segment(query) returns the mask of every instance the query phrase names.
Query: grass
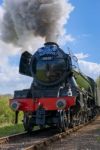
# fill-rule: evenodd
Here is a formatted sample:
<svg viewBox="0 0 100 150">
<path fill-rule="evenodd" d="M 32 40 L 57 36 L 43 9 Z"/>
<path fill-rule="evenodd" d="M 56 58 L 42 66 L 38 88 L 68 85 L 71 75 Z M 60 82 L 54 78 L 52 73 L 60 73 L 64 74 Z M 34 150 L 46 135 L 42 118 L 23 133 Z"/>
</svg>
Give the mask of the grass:
<svg viewBox="0 0 100 150">
<path fill-rule="evenodd" d="M 4 124 L 14 124 L 15 117 L 15 113 L 10 109 L 9 105 L 9 101 L 10 97 L 6 96 L 1 96 L 0 99 L 0 126 L 2 126 Z M 21 112 L 19 115 L 19 122 L 21 122 L 23 114 Z"/>
<path fill-rule="evenodd" d="M 22 124 L 17 124 L 19 125 L 12 125 L 1 127 L 0 128 L 0 137 L 8 136 L 11 135 L 19 133 L 24 132 L 24 129 Z"/>
<path fill-rule="evenodd" d="M 23 113 L 21 111 L 19 114 L 18 124 L 16 125 L 14 124 L 15 120 L 15 115 L 14 111 L 11 110 L 9 106 L 9 99 L 12 97 L 5 96 L 1 96 L 0 99 L 0 137 L 2 137 L 11 135 L 19 133 L 24 132 L 24 128 L 22 122 L 23 117 Z M 35 125 L 34 130 L 40 129 L 36 126 Z"/>
<path fill-rule="evenodd" d="M 10 109 L 9 104 L 9 99 L 12 97 L 6 96 L 0 96 L 0 137 L 6 136 L 18 133 L 25 131 L 24 130 L 22 123 L 22 119 L 23 115 L 22 113 L 19 113 L 19 123 L 18 125 L 14 125 L 15 117 L 15 113 Z"/>
</svg>

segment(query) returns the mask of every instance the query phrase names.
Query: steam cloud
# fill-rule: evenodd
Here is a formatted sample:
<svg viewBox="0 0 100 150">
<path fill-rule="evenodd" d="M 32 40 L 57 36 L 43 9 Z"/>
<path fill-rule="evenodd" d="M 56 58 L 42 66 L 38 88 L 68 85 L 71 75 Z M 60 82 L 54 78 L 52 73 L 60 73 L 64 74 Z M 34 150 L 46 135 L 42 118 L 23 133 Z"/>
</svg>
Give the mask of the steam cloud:
<svg viewBox="0 0 100 150">
<path fill-rule="evenodd" d="M 4 14 L 2 21 L 1 32 L 1 37 L 5 42 L 12 43 L 16 45 L 22 46 L 30 45 L 33 41 L 37 39 L 40 41 L 46 41 L 57 42 L 59 36 L 65 33 L 64 29 L 64 25 L 66 24 L 69 17 L 70 13 L 73 9 L 73 7 L 69 2 L 69 0 L 4 0 L 3 6 L 5 11 Z"/>
</svg>

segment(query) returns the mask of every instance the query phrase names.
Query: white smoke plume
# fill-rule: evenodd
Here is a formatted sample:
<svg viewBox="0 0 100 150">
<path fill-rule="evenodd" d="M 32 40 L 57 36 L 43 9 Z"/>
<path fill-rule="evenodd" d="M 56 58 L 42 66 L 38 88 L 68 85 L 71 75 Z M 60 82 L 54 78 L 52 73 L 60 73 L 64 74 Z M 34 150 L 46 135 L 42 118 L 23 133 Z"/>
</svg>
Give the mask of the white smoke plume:
<svg viewBox="0 0 100 150">
<path fill-rule="evenodd" d="M 69 3 L 69 0 L 4 0 L 3 6 L 4 8 L 4 15 L 2 21 L 1 34 L 0 32 L 1 37 L 5 42 L 12 43 L 16 45 L 18 45 L 24 48 L 25 47 L 28 45 L 33 45 L 37 43 L 38 40 L 38 43 L 43 43 L 44 41 L 48 42 L 57 42 L 58 38 L 64 34 L 65 34 L 64 26 L 67 22 L 69 18 L 69 16 L 74 7 Z"/>
</svg>

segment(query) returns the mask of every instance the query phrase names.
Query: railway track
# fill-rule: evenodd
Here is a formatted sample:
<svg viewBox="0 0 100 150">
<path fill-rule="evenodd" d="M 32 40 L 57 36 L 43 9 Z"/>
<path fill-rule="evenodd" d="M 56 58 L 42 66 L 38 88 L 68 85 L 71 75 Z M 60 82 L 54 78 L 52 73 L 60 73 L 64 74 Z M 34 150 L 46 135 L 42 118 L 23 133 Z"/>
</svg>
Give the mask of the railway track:
<svg viewBox="0 0 100 150">
<path fill-rule="evenodd" d="M 46 137 L 51 137 L 53 135 L 57 133 L 53 128 L 47 128 L 45 129 L 44 129 L 33 131 L 31 135 L 27 134 L 29 133 L 24 132 L 19 134 L 14 134 L 16 135 L 9 136 L 2 138 L 0 138 L 0 150 L 19 150 L 27 148 L 25 147 L 30 147 L 31 144 L 32 146 L 35 142 L 35 144 L 39 142 L 44 139 L 44 140 L 48 138 Z"/>
<path fill-rule="evenodd" d="M 47 149 L 47 145 L 48 146 L 52 143 L 57 141 L 69 135 L 74 132 L 78 132 L 76 131 L 83 127 L 89 124 L 93 121 L 94 121 L 94 119 L 84 124 L 77 126 L 73 127 L 75 128 L 69 129 L 65 132 L 61 133 L 57 133 L 57 131 L 55 129 L 51 128 L 47 128 L 43 130 L 39 130 L 35 131 L 30 135 L 29 135 L 25 132 L 23 133 L 10 136 L 2 138 L 0 138 L 0 150 L 14 150 L 12 149 L 17 150 L 36 150 Z"/>
</svg>

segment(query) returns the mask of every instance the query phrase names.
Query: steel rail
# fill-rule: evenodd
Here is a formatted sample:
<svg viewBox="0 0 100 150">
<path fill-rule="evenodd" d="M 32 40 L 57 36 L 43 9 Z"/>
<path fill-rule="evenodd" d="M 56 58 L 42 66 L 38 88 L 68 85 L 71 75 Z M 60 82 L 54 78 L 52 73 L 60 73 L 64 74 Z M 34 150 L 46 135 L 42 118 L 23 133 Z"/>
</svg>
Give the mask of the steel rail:
<svg viewBox="0 0 100 150">
<path fill-rule="evenodd" d="M 74 128 L 66 130 L 66 132 L 60 133 L 55 133 L 52 135 L 48 137 L 48 134 L 45 139 L 42 139 L 42 137 L 39 141 L 35 142 L 34 143 L 34 139 L 31 145 L 27 147 L 27 145 L 24 149 L 23 147 L 23 150 L 40 150 L 45 148 L 51 144 L 52 143 L 56 142 L 56 141 L 66 137 L 67 136 L 74 132 L 78 132 L 76 131 L 78 130 L 89 124 L 95 120 L 96 120 L 97 116 L 96 118 L 91 120 L 92 121 L 88 121 L 87 123 L 76 126 Z M 24 137 L 28 138 L 30 136 L 26 133 L 28 132 L 24 132 L 22 133 L 13 135 L 1 138 L 0 139 L 0 144 L 1 146 L 7 144 L 8 144 L 13 141 L 19 139 L 17 138 L 22 138 L 23 140 L 23 136 Z M 32 134 L 34 138 L 34 135 L 38 135 L 38 134 L 42 133 L 47 130 L 47 132 L 49 128 L 45 128 L 47 129 L 37 130 L 33 131 Z M 36 138 L 38 139 L 38 137 Z"/>
<path fill-rule="evenodd" d="M 0 146 L 1 144 L 5 144 L 9 143 L 9 141 L 16 139 L 16 138 L 25 136 L 27 133 L 25 132 L 17 134 L 15 134 L 13 135 L 0 138 Z"/>
<path fill-rule="evenodd" d="M 47 148 L 49 146 L 51 146 L 49 145 L 61 139 L 66 137 L 71 134 L 71 133 L 76 132 L 80 129 L 88 125 L 97 119 L 95 118 L 96 119 L 92 119 L 92 120 L 80 125 L 73 127 L 75 128 L 69 129 L 65 132 L 53 135 L 53 136 L 39 142 L 35 144 L 33 142 L 33 145 L 22 150 L 39 150 L 43 149 L 43 150 Z"/>
<path fill-rule="evenodd" d="M 8 143 L 13 140 L 15 140 L 20 137 L 21 138 L 25 137 L 26 136 L 30 134 L 26 132 L 21 132 L 23 133 L 14 134 L 9 136 L 1 137 L 0 140 L 0 145 L 3 144 Z M 48 127 L 44 129 L 39 129 L 32 131 L 31 135 L 32 134 L 34 134 L 34 135 L 44 131 L 50 129 L 50 127 Z"/>
</svg>

